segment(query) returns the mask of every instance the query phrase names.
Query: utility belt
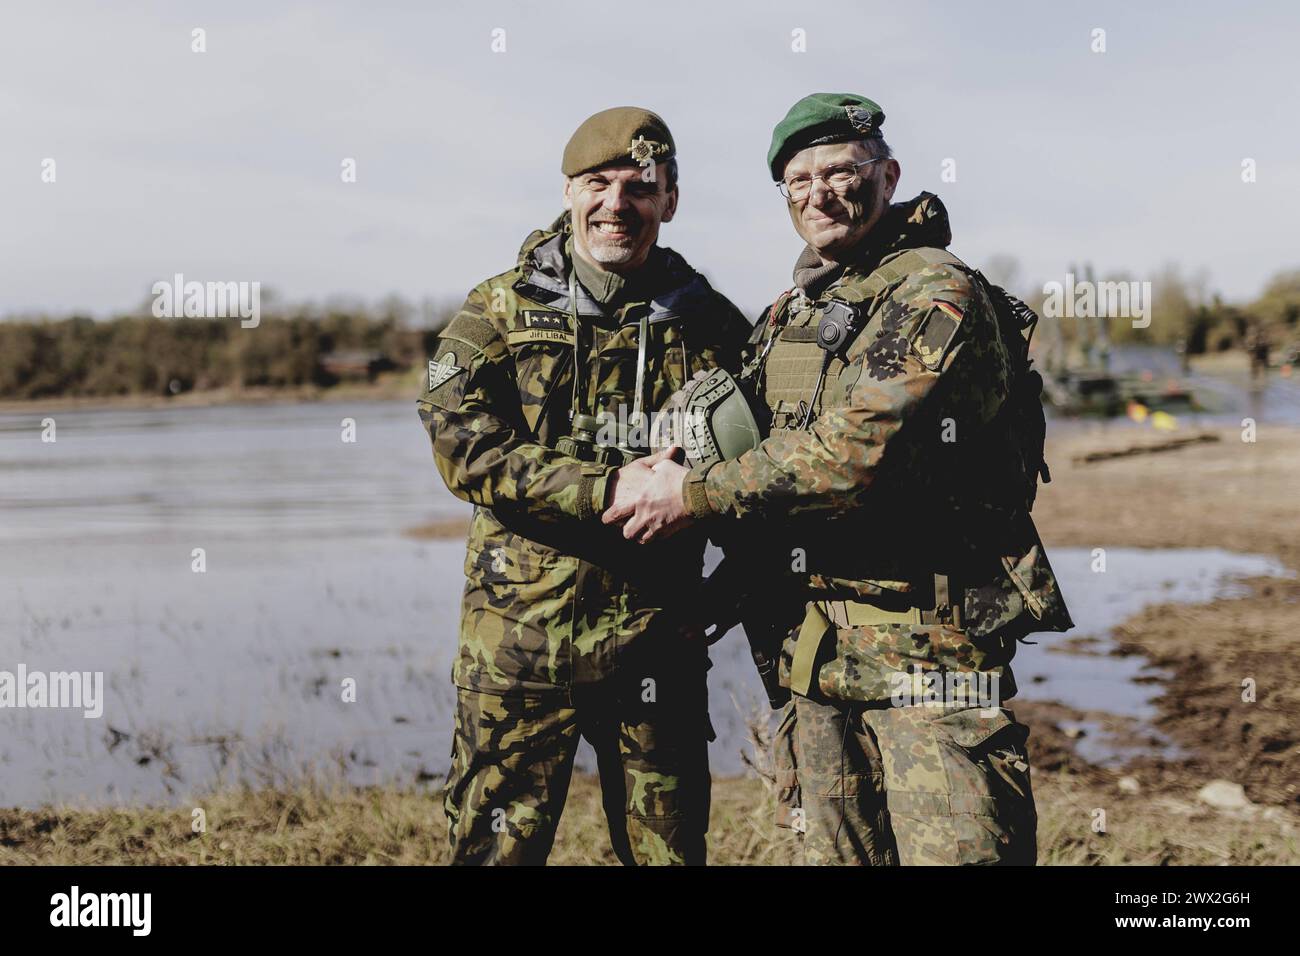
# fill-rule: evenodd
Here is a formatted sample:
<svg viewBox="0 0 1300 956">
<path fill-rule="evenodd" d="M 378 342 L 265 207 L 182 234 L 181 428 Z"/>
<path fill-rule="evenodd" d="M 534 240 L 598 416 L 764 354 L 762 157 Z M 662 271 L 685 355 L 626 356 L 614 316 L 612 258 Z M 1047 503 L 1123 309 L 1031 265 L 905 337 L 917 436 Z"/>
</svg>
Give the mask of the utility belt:
<svg viewBox="0 0 1300 956">
<path fill-rule="evenodd" d="M 823 648 L 835 630 L 867 626 L 900 624 L 904 625 L 939 626 L 960 632 L 964 626 L 962 605 L 965 592 L 948 574 L 934 574 L 933 598 L 928 607 L 883 597 L 871 600 L 823 600 L 810 602 L 794 646 L 790 667 L 790 690 L 803 696 L 809 696 L 816 683 L 816 671 Z"/>
<path fill-rule="evenodd" d="M 939 625 L 959 630 L 963 628 L 962 589 L 954 585 L 951 576 L 937 573 L 934 577 L 933 601 L 926 607 L 919 607 L 910 602 L 893 601 L 884 597 L 870 601 L 862 600 L 842 600 L 814 602 L 830 622 L 839 627 L 853 627 L 883 624 L 896 624 Z"/>
</svg>

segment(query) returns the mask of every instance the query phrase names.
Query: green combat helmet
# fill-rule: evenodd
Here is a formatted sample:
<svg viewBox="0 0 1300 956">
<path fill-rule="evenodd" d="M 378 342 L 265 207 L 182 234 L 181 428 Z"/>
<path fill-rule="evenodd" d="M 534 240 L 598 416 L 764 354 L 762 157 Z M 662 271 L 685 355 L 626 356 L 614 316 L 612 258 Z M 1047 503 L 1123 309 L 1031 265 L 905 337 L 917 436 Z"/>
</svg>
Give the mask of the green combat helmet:
<svg viewBox="0 0 1300 956">
<path fill-rule="evenodd" d="M 710 465 L 720 461 L 733 459 L 758 446 L 764 437 L 749 402 L 735 378 L 723 368 L 716 368 L 707 373 L 699 373 L 671 399 L 661 418 L 662 425 L 654 430 L 652 445 L 656 451 L 676 444 L 684 450 L 687 466 Z"/>
</svg>

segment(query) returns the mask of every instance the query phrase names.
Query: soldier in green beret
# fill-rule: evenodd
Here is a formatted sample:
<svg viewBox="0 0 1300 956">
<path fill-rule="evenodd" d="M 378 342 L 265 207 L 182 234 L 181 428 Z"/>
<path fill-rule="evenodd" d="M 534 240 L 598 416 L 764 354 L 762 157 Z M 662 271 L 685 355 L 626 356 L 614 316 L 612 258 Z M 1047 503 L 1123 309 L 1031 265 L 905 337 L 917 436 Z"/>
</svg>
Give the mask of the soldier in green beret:
<svg viewBox="0 0 1300 956">
<path fill-rule="evenodd" d="M 625 107 L 598 112 L 579 127 L 563 152 L 563 215 L 526 238 L 513 267 L 475 287 L 438 339 L 418 407 L 439 473 L 453 494 L 474 505 L 464 569 L 467 578 L 452 676 L 457 692 L 452 764 L 443 796 L 454 862 L 543 864 L 550 853 L 581 737 L 594 746 L 614 852 L 623 863 L 702 864 L 709 809 L 707 651 L 697 634 L 683 627 L 682 603 L 700 582 L 704 541 L 697 533 L 647 550 L 600 522 L 620 464 L 649 450 L 645 416 L 660 409 L 695 374 L 721 367 L 737 371 L 749 325 L 735 307 L 673 251 L 657 244 L 661 225 L 674 219 L 679 199 L 675 143 L 663 120 L 648 110 Z M 648 472 L 640 469 L 621 480 L 633 492 Z"/>
<path fill-rule="evenodd" d="M 946 209 L 932 193 L 893 203 L 901 168 L 881 135 L 884 113 L 873 100 L 848 94 L 814 94 L 798 101 L 775 129 L 766 161 L 797 232 L 807 244 L 794 266 L 794 286 L 765 311 L 753 333 L 753 356 L 743 376 L 772 417 L 769 436 L 736 458 L 687 469 L 671 460 L 626 466 L 651 473 L 646 483 L 621 482 L 604 520 L 623 523 L 627 537 L 650 542 L 684 529 L 739 527 L 784 543 L 771 567 L 753 569 L 761 577 L 794 579 L 808 600 L 779 639 L 780 682 L 790 693 L 776 740 L 785 823 L 800 831 L 806 863 L 921 864 L 1034 863 L 1037 827 L 1025 744 L 1028 731 L 1003 704 L 1016 693 L 1011 664 L 1018 639 L 1034 631 L 1065 631 L 1072 623 L 1030 516 L 1042 462 L 1041 378 L 1029 368 L 1027 338 L 1033 313 L 946 250 L 952 238 Z"/>
</svg>

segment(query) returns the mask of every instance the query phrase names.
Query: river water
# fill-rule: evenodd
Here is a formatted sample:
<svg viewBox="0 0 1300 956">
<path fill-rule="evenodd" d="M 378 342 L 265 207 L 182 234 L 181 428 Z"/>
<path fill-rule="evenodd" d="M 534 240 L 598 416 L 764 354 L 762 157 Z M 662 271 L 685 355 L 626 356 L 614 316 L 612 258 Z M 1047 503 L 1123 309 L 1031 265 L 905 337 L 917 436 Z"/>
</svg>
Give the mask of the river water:
<svg viewBox="0 0 1300 956">
<path fill-rule="evenodd" d="M 1112 349 L 1108 369 L 1116 375 L 1141 375 L 1155 387 L 1177 385 L 1190 390 L 1196 399 L 1197 410 L 1183 410 L 1175 413 L 1180 425 L 1186 427 L 1240 426 L 1243 417 L 1249 417 L 1259 424 L 1300 426 L 1300 368 L 1286 375 L 1277 370 L 1257 381 L 1247 379 L 1244 372 L 1235 376 L 1214 375 L 1195 371 L 1182 372 L 1178 358 L 1172 350 L 1149 346 L 1123 345 Z M 1097 424 L 1097 419 L 1071 420 L 1057 418 L 1057 425 Z M 1126 418 L 1107 422 L 1108 427 L 1130 427 Z"/>
<path fill-rule="evenodd" d="M 411 540 L 402 529 L 467 513 L 440 483 L 412 403 L 357 402 L 0 414 L 0 670 L 104 672 L 104 716 L 88 720 L 79 710 L 0 708 L 0 806 L 83 805 L 178 800 L 223 782 L 275 783 L 310 774 L 343 777 L 356 784 L 433 780 L 446 771 L 453 695 L 448 677 L 457 634 L 463 541 Z M 1096 573 L 1088 551 L 1062 548 L 1051 551 L 1081 634 L 1100 635 L 1149 602 L 1210 600 L 1245 575 L 1283 573 L 1271 559 L 1220 552 L 1108 550 L 1106 573 Z M 1133 683 L 1142 660 L 1052 653 L 1055 638 L 1046 636 L 1016 658 L 1024 694 L 1143 718 L 1150 715 L 1152 687 Z M 718 737 L 711 750 L 715 773 L 740 773 L 746 719 L 762 696 L 738 632 L 712 648 L 711 710 Z M 349 677 L 356 681 L 356 702 L 343 703 L 340 687 Z M 55 442 L 41 441 L 47 417 L 53 417 Z M 342 441 L 346 419 L 355 422 L 355 442 Z M 206 571 L 194 572 L 195 549 L 202 549 Z"/>
</svg>

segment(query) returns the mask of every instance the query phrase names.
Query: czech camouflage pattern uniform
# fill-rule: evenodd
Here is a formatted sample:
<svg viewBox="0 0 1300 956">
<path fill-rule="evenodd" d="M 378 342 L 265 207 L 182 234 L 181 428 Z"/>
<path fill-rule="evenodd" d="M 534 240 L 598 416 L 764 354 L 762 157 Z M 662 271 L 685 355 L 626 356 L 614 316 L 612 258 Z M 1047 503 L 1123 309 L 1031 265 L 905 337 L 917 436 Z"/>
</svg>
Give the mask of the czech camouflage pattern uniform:
<svg viewBox="0 0 1300 956">
<path fill-rule="evenodd" d="M 614 466 L 577 459 L 555 449 L 568 432 L 571 409 L 590 414 L 634 405 L 640 319 L 648 316 L 644 408 L 659 409 L 694 373 L 720 366 L 735 370 L 750 324 L 675 252 L 656 246 L 615 306 L 597 302 L 576 282 L 578 323 L 573 325 L 569 295 L 573 253 L 568 214 L 525 240 L 516 267 L 477 286 L 439 337 L 418 411 L 431 438 L 436 466 L 451 492 L 475 505 L 468 541 L 459 646 L 452 672 L 458 695 L 451 768 L 444 794 L 454 860 L 463 863 L 542 863 L 549 853 L 567 791 L 580 735 L 595 746 L 614 850 L 624 863 L 702 863 L 708 812 L 707 653 L 703 642 L 682 636 L 680 607 L 700 581 L 704 540 L 698 534 L 642 547 L 599 521 Z"/>
<path fill-rule="evenodd" d="M 1025 504 L 1006 489 L 1018 486 L 1017 436 L 1006 421 L 1014 375 L 1012 352 L 982 279 L 944 250 L 952 238 L 946 212 L 937 197 L 926 193 L 889 209 L 868 236 L 855 259 L 811 298 L 797 287 L 766 311 L 754 333 L 759 357 L 748 370 L 772 415 L 770 436 L 740 458 L 694 469 L 686 483 L 687 505 L 695 516 L 722 515 L 781 531 L 788 566 L 793 555 L 804 560 L 813 599 L 781 652 L 781 682 L 793 691 L 776 738 L 787 823 L 802 831 L 806 863 L 933 864 L 1034 862 L 1036 822 L 1025 745 L 1028 730 L 999 704 L 1016 693 L 1010 664 L 1018 637 L 1036 630 L 1065 630 L 1070 619 Z M 833 301 L 850 305 L 862 318 L 861 331 L 828 366 L 822 390 L 815 389 L 826 353 L 816 342 L 822 310 Z M 974 708 L 968 698 L 927 706 L 926 688 L 944 688 L 952 674 L 995 692 L 997 703 Z"/>
</svg>

